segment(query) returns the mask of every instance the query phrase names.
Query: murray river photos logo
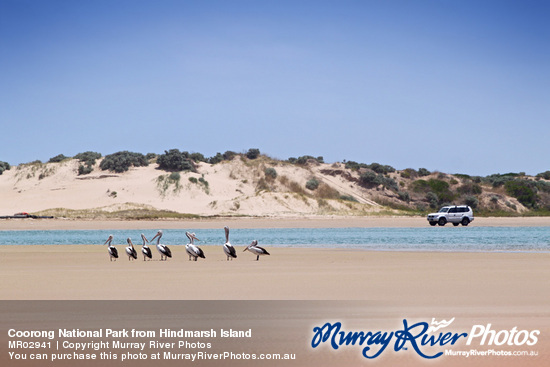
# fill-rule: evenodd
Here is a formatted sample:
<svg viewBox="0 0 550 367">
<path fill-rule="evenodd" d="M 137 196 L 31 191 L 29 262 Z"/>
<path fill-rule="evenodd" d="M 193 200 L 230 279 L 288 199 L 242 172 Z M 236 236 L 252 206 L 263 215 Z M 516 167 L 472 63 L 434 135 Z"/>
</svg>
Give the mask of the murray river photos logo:
<svg viewBox="0 0 550 367">
<path fill-rule="evenodd" d="M 509 330 L 494 330 L 491 324 L 481 325 L 473 325 L 469 333 L 465 332 L 454 332 L 442 330 L 450 326 L 455 319 L 447 320 L 438 321 L 433 318 L 431 324 L 424 322 L 410 323 L 407 319 L 403 319 L 403 328 L 395 331 L 344 331 L 341 322 L 326 322 L 323 326 L 314 326 L 311 344 L 312 348 L 316 348 L 323 344 L 327 344 L 335 350 L 345 347 L 361 347 L 361 355 L 369 360 L 379 357 L 386 349 L 398 352 L 405 350 L 412 350 L 422 357 L 428 359 L 440 358 L 445 352 L 440 349 L 463 343 L 468 346 L 533 346 L 538 342 L 539 330 L 518 330 L 517 326 Z"/>
</svg>

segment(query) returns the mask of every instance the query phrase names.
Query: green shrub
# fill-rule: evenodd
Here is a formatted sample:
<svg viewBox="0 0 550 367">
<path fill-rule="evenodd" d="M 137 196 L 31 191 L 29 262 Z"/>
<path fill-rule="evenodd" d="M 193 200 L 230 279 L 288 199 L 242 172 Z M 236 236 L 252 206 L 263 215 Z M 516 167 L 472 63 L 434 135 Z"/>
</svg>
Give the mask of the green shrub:
<svg viewBox="0 0 550 367">
<path fill-rule="evenodd" d="M 195 162 L 207 162 L 207 160 L 204 156 L 203 154 L 199 153 L 191 153 L 189 156 L 189 158 Z"/>
<path fill-rule="evenodd" d="M 507 173 L 505 174 L 494 174 L 484 177 L 486 178 L 481 178 L 483 182 L 491 184 L 494 188 L 500 187 L 504 185 L 509 181 L 511 181 L 515 179 L 520 175 L 516 173 Z"/>
<path fill-rule="evenodd" d="M 277 170 L 276 172 L 275 168 L 269 167 L 264 170 L 264 175 L 265 173 L 266 178 L 272 179 L 276 179 L 277 175 Z"/>
<path fill-rule="evenodd" d="M 381 174 L 379 174 L 378 177 L 377 177 L 381 184 L 386 188 L 394 191 L 398 191 L 398 185 L 396 181 L 393 178 L 387 177 Z"/>
<path fill-rule="evenodd" d="M 297 158 L 289 158 L 288 161 L 295 164 L 304 165 L 308 163 L 309 160 L 314 161 L 318 163 L 324 163 L 324 159 L 322 156 L 318 157 L 314 157 L 310 155 L 305 155 Z"/>
<path fill-rule="evenodd" d="M 427 176 L 431 174 L 431 172 L 425 168 L 419 168 L 418 173 L 419 176 L 424 177 L 422 176 Z"/>
<path fill-rule="evenodd" d="M 446 181 L 435 179 L 431 179 L 427 181 L 422 179 L 418 180 L 413 182 L 411 187 L 414 192 L 423 193 L 430 193 L 436 194 L 439 201 L 438 204 L 441 204 L 447 202 L 452 202 L 457 196 L 449 189 L 450 185 Z"/>
<path fill-rule="evenodd" d="M 347 169 L 358 170 L 361 168 L 368 168 L 368 165 L 364 164 L 365 163 L 360 163 L 353 161 L 347 161 L 346 163 L 345 161 L 345 166 Z"/>
<path fill-rule="evenodd" d="M 238 154 L 232 151 L 227 151 L 223 154 L 219 153 L 219 152 L 214 156 L 207 159 L 206 162 L 212 164 L 216 164 L 226 160 L 231 160 Z"/>
<path fill-rule="evenodd" d="M 251 160 L 256 159 L 260 156 L 260 150 L 256 148 L 250 148 L 246 154 L 246 157 Z"/>
<path fill-rule="evenodd" d="M 546 180 L 550 180 L 550 171 L 547 171 L 540 173 L 535 176 L 538 177 L 542 178 Z"/>
<path fill-rule="evenodd" d="M 173 185 L 172 191 L 173 194 L 178 194 L 182 187 L 180 181 L 181 175 L 177 172 L 173 172 L 168 175 L 161 175 L 157 177 L 157 189 L 161 197 L 165 198 L 169 192 L 170 194 L 170 189 Z"/>
<path fill-rule="evenodd" d="M 506 191 L 510 196 L 514 197 L 522 204 L 527 207 L 534 208 L 537 206 L 537 196 L 536 192 L 532 189 L 532 184 L 526 180 L 515 179 L 508 181 L 504 184 Z"/>
<path fill-rule="evenodd" d="M 539 190 L 543 192 L 550 193 L 550 183 L 545 181 L 539 181 L 535 183 L 535 187 Z"/>
<path fill-rule="evenodd" d="M 315 178 L 309 179 L 306 183 L 305 187 L 310 190 L 316 190 L 319 186 L 319 181 Z"/>
<path fill-rule="evenodd" d="M 232 151 L 225 151 L 223 155 L 224 160 L 232 160 L 235 156 L 239 155 L 236 152 Z"/>
<path fill-rule="evenodd" d="M 474 196 L 467 196 L 464 201 L 466 205 L 470 206 L 471 208 L 476 209 L 479 203 L 479 200 Z"/>
<path fill-rule="evenodd" d="M 465 174 L 454 174 L 455 177 L 465 180 L 469 180 L 473 178 L 469 175 Z"/>
<path fill-rule="evenodd" d="M 201 177 L 198 179 L 199 183 L 203 184 L 206 187 L 204 188 L 209 188 L 209 184 L 208 181 L 205 180 L 204 177 Z"/>
<path fill-rule="evenodd" d="M 216 164 L 221 162 L 225 159 L 224 158 L 222 154 L 218 152 L 215 156 L 208 158 L 207 162 L 211 164 Z"/>
<path fill-rule="evenodd" d="M 49 159 L 48 163 L 58 163 L 64 160 L 69 158 L 62 154 L 60 154 L 56 156 Z"/>
<path fill-rule="evenodd" d="M 189 171 L 196 172 L 195 165 L 188 152 L 181 152 L 177 149 L 171 149 L 163 154 L 158 156 L 157 163 L 160 169 L 167 171 Z"/>
<path fill-rule="evenodd" d="M 362 186 L 368 187 L 376 185 L 378 185 L 377 180 L 377 174 L 372 171 L 366 171 L 360 175 L 359 181 Z"/>
<path fill-rule="evenodd" d="M 439 203 L 439 200 L 440 202 L 438 195 L 433 192 L 428 192 L 426 195 L 426 199 L 428 202 L 431 208 L 436 209 Z"/>
<path fill-rule="evenodd" d="M 180 175 L 178 172 L 173 172 L 169 175 L 168 179 L 175 182 L 178 181 L 180 181 L 181 176 Z"/>
<path fill-rule="evenodd" d="M 78 170 L 78 175 L 85 175 L 90 173 L 93 171 L 93 167 L 86 165 L 80 164 Z"/>
<path fill-rule="evenodd" d="M 386 165 L 382 165 L 378 163 L 374 162 L 375 163 L 371 163 L 368 167 L 369 168 L 375 172 L 381 174 L 386 174 L 390 173 L 395 172 L 395 168 L 391 167 L 393 166 Z"/>
<path fill-rule="evenodd" d="M 102 155 L 100 153 L 89 151 L 77 154 L 72 158 L 77 159 L 82 163 L 78 169 L 78 175 L 83 175 L 91 173 L 93 171 L 93 167 L 96 163 L 97 159 L 101 158 Z"/>
<path fill-rule="evenodd" d="M 99 153 L 90 151 L 85 151 L 87 152 L 79 153 L 72 158 L 77 159 L 82 162 L 87 162 L 85 163 L 91 162 L 87 165 L 93 166 L 96 162 L 96 160 L 101 158 L 103 156 Z"/>
<path fill-rule="evenodd" d="M 400 200 L 407 202 L 407 203 L 410 202 L 410 194 L 408 192 L 404 191 L 399 191 L 398 193 Z"/>
<path fill-rule="evenodd" d="M 430 190 L 430 186 L 426 180 L 420 179 L 411 183 L 411 187 L 414 192 L 421 193 L 423 192 L 426 193 Z"/>
<path fill-rule="evenodd" d="M 462 185 L 463 186 L 458 187 L 457 191 L 462 194 L 471 194 L 478 195 L 482 193 L 482 189 L 480 185 L 470 182 L 467 183 Z"/>
<path fill-rule="evenodd" d="M 0 176 L 6 170 L 10 170 L 11 168 L 11 167 L 8 162 L 0 161 Z"/>
<path fill-rule="evenodd" d="M 127 151 L 122 151 L 116 153 L 105 156 L 103 160 L 100 165 L 100 169 L 105 170 L 113 171 L 117 173 L 121 173 L 126 171 L 132 166 L 137 167 L 144 166 L 148 166 L 148 162 L 144 155 L 140 153 L 136 153 Z"/>
<path fill-rule="evenodd" d="M 400 176 L 403 178 L 409 179 L 413 179 L 419 176 L 415 169 L 409 168 L 406 169 L 400 172 Z"/>
</svg>

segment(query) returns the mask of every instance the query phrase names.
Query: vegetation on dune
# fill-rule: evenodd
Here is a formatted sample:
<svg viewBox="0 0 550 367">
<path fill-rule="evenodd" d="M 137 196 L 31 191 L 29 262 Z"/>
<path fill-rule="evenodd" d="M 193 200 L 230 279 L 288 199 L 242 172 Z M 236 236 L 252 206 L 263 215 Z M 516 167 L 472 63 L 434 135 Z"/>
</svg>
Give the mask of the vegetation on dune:
<svg viewBox="0 0 550 367">
<path fill-rule="evenodd" d="M 100 170 L 107 170 L 112 171 L 118 173 L 126 172 L 129 168 L 133 166 L 135 167 L 148 166 L 148 161 L 143 154 L 126 151 L 122 151 L 105 156 L 103 160 L 100 165 Z"/>
<path fill-rule="evenodd" d="M 308 155 L 304 155 L 306 156 L 301 156 L 297 158 L 293 157 L 288 158 L 287 162 L 294 164 L 301 165 L 305 165 L 311 162 L 316 163 L 324 163 L 324 159 L 322 156 L 316 157 L 315 157 Z"/>
<path fill-rule="evenodd" d="M 169 151 L 165 151 L 165 153 L 157 157 L 157 162 L 159 169 L 167 171 L 187 171 L 196 172 L 196 167 L 194 161 L 188 152 L 181 152 L 177 149 L 170 149 Z"/>
<path fill-rule="evenodd" d="M 360 211 L 369 209 L 373 201 L 391 210 L 417 214 L 436 209 L 443 205 L 466 204 L 476 209 L 476 213 L 487 215 L 528 215 L 550 213 L 550 170 L 530 177 L 523 172 L 515 173 L 494 174 L 483 177 L 464 174 L 448 174 L 432 172 L 425 168 L 397 170 L 393 167 L 375 162 L 369 164 L 351 161 L 326 165 L 322 156 L 304 155 L 297 158 L 292 157 L 285 161 L 273 159 L 263 154 L 255 147 L 240 152 L 228 151 L 209 157 L 197 152 L 191 153 L 177 149 L 166 150 L 163 154 L 150 153 L 144 154 L 124 151 L 104 156 L 99 169 L 122 173 L 133 167 L 146 166 L 151 163 L 157 165 L 158 169 L 169 172 L 158 176 L 156 183 L 159 194 L 163 198 L 170 194 L 178 195 L 182 189 L 190 189 L 195 185 L 209 195 L 212 188 L 203 175 L 198 175 L 202 163 L 214 165 L 239 157 L 238 164 L 244 167 L 232 171 L 230 177 L 244 185 L 253 185 L 258 196 L 267 193 L 280 193 L 277 200 L 283 203 L 283 199 L 298 198 L 310 208 L 318 208 L 320 214 L 335 213 L 341 208 Z M 16 180 L 35 178 L 43 179 L 55 173 L 58 166 L 35 161 L 17 167 Z M 79 161 L 78 175 L 91 174 L 98 159 L 102 157 L 100 153 L 88 151 L 73 156 Z M 48 163 L 62 162 L 71 158 L 61 154 L 51 157 Z M 289 168 L 293 170 L 303 170 L 304 175 L 293 178 L 288 172 Z M 232 211 L 240 210 L 241 202 L 232 197 Z M 0 174 L 12 167 L 6 162 L 0 161 Z M 192 172 L 185 180 L 186 184 L 181 183 L 182 174 Z M 212 201 L 222 207 L 219 200 Z M 110 193 L 114 199 L 117 195 Z M 242 194 L 241 189 L 235 190 Z M 339 181 L 333 180 L 337 176 Z"/>
<path fill-rule="evenodd" d="M 156 180 L 157 185 L 157 189 L 161 198 L 165 198 L 170 192 L 176 195 L 181 191 L 182 187 L 180 181 L 181 177 L 178 172 L 172 172 L 171 174 L 163 175 L 158 176 Z"/>
<path fill-rule="evenodd" d="M 90 151 L 79 153 L 72 158 L 79 160 L 80 164 L 78 170 L 78 175 L 85 175 L 90 173 L 93 171 L 93 167 L 96 163 L 96 160 L 101 158 L 103 156 L 99 153 Z"/>
<path fill-rule="evenodd" d="M 105 210 L 105 208 L 101 208 L 78 210 L 59 208 L 50 209 L 34 213 L 35 215 L 61 217 L 75 219 L 115 219 L 138 220 L 176 219 L 195 219 L 202 218 L 198 215 L 186 213 L 181 213 L 165 210 L 159 210 L 152 208 L 144 207 L 142 208 L 138 205 L 134 205 L 127 209 L 113 210 Z"/>
<path fill-rule="evenodd" d="M 10 170 L 11 168 L 11 167 L 8 162 L 0 161 L 0 176 L 6 170 Z"/>
<path fill-rule="evenodd" d="M 58 155 L 53 157 L 49 159 L 48 163 L 58 163 L 68 159 L 70 159 L 71 158 L 61 154 Z"/>
<path fill-rule="evenodd" d="M 311 178 L 306 182 L 305 187 L 309 190 L 313 191 L 317 189 L 319 186 L 319 181 L 315 178 Z"/>
<path fill-rule="evenodd" d="M 275 168 L 269 167 L 264 170 L 265 177 L 268 179 L 269 179 L 273 180 L 277 178 L 277 170 L 276 172 Z"/>
<path fill-rule="evenodd" d="M 246 154 L 246 157 L 251 160 L 256 159 L 260 156 L 260 150 L 256 148 L 250 148 Z"/>
</svg>

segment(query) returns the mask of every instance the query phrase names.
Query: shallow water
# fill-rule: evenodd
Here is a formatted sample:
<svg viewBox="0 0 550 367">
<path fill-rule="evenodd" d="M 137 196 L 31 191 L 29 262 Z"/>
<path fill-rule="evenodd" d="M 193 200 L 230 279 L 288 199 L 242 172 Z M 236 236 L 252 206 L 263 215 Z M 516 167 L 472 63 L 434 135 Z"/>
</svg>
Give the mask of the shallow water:
<svg viewBox="0 0 550 367">
<path fill-rule="evenodd" d="M 230 240 L 234 246 L 246 246 L 254 239 L 258 240 L 260 246 L 362 249 L 393 251 L 461 251 L 550 252 L 550 227 L 461 227 L 447 226 L 443 227 L 409 228 L 336 228 L 248 229 L 235 229 L 231 231 Z M 141 232 L 151 239 L 157 231 L 147 230 L 60 230 L 34 231 L 0 231 L 0 245 L 38 245 L 95 244 L 102 245 L 110 234 L 114 235 L 113 245 L 125 245 L 128 237 L 132 238 L 134 245 L 141 245 Z M 168 245 L 185 245 L 188 241 L 185 235 L 186 230 L 194 232 L 201 241 L 195 243 L 201 246 L 222 245 L 225 241 L 223 229 L 171 229 L 163 231 L 162 243 Z"/>
</svg>

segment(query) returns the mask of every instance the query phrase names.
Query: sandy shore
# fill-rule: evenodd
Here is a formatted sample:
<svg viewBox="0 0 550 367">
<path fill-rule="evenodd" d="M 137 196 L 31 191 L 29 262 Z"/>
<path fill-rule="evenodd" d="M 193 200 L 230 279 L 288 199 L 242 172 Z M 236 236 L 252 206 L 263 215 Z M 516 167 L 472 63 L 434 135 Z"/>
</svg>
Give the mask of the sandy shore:
<svg viewBox="0 0 550 367">
<path fill-rule="evenodd" d="M 214 302 L 195 305 L 198 309 L 196 319 L 210 322 L 214 325 L 232 320 L 219 316 L 206 315 L 200 310 L 206 307 L 223 307 L 222 300 L 321 301 L 318 307 L 310 303 L 297 307 L 295 319 L 287 319 L 275 304 L 261 305 L 262 309 L 272 307 L 266 326 L 270 331 L 266 334 L 274 336 L 273 325 L 283 325 L 294 333 L 292 343 L 281 341 L 281 347 L 288 348 L 307 340 L 312 323 L 329 318 L 346 318 L 353 326 L 368 323 L 369 327 L 389 328 L 405 318 L 425 320 L 457 318 L 456 327 L 467 331 L 472 325 L 490 323 L 498 329 L 540 330 L 542 336 L 535 347 L 522 349 L 537 350 L 538 358 L 492 358 L 464 359 L 449 357 L 433 363 L 439 366 L 513 366 L 520 362 L 524 366 L 544 366 L 550 356 L 550 295 L 547 284 L 550 277 L 550 253 L 490 253 L 382 252 L 330 249 L 270 248 L 271 255 L 256 261 L 254 256 L 238 247 L 238 259 L 227 262 L 220 246 L 205 246 L 206 260 L 188 261 L 184 246 L 172 246 L 173 258 L 161 263 L 155 248 L 153 261 L 128 261 L 122 245 L 117 246 L 121 257 L 115 262 L 110 262 L 105 245 L 50 245 L 0 246 L 0 300 L 205 300 Z M 263 227 L 427 226 L 423 218 L 335 218 L 331 219 L 270 220 L 260 219 L 142 222 L 51 221 L 29 220 L 2 221 L 0 229 L 7 229 L 204 228 L 219 228 L 227 223 L 234 228 Z M 305 347 L 298 349 L 305 361 L 300 366 L 331 366 L 345 363 L 352 365 L 365 362 L 353 352 L 349 357 L 326 349 L 320 354 Z M 54 327 L 59 324 L 57 315 L 50 321 L 41 321 L 51 312 L 32 303 L 28 312 L 9 311 L 10 317 L 3 321 L 6 327 L 13 327 L 13 317 L 19 317 L 22 326 L 32 319 L 34 327 Z M 135 324 L 136 315 L 107 321 L 103 313 L 92 304 L 87 303 L 79 317 L 77 327 L 91 326 L 107 322 L 124 327 Z M 518 225 L 548 225 L 549 218 L 477 218 L 474 225 L 503 226 Z M 425 365 L 425 361 L 413 358 L 414 353 L 396 354 L 392 351 L 386 359 L 368 362 L 372 364 Z M 237 325 L 248 325 L 251 316 L 243 316 L 244 308 L 254 308 L 252 304 L 231 304 L 239 320 Z M 151 317 L 153 310 L 138 310 L 148 317 L 143 325 L 153 328 L 160 322 L 173 323 L 173 318 L 161 319 Z M 502 346 L 502 350 L 519 350 L 513 347 Z M 265 318 L 259 310 L 255 318 Z M 128 304 L 134 308 L 142 302 Z M 257 320 L 250 326 L 259 328 Z M 177 318 L 184 320 L 190 316 L 184 315 Z M 353 301 L 366 302 L 357 306 Z M 18 304 L 8 304 L 17 310 Z M 334 305 L 328 301 L 342 301 Z"/>
<path fill-rule="evenodd" d="M 255 256 L 238 247 L 238 259 L 228 262 L 220 247 L 210 246 L 204 247 L 207 258 L 198 262 L 188 261 L 184 246 L 172 246 L 173 258 L 165 262 L 158 261 L 160 256 L 153 247 L 154 261 L 144 262 L 142 256 L 136 261 L 128 261 L 122 245 L 118 246 L 120 257 L 117 262 L 110 262 L 105 246 L 85 245 L 37 246 L 0 246 L 0 271 L 3 280 L 0 284 L 1 299 L 268 299 L 279 300 L 292 299 L 379 300 L 395 302 L 406 302 L 411 305 L 492 308 L 498 307 L 548 310 L 550 295 L 545 288 L 546 280 L 550 278 L 550 253 L 447 253 L 379 252 L 346 250 L 287 248 L 270 248 L 271 255 L 255 262 Z"/>
<path fill-rule="evenodd" d="M 118 220 L 78 220 L 56 219 L 10 219 L 0 220 L 0 230 L 51 230 L 92 229 L 157 229 L 161 228 L 168 229 L 191 228 L 201 229 L 218 228 L 228 225 L 233 228 L 333 228 L 360 227 L 364 228 L 373 227 L 424 227 L 428 225 L 425 217 L 381 217 L 374 216 L 370 217 L 287 217 L 267 218 L 237 217 L 189 220 L 128 221 Z M 479 217 L 470 225 L 475 226 L 550 226 L 550 217 Z"/>
<path fill-rule="evenodd" d="M 117 246 L 122 256 L 115 262 L 110 262 L 104 246 L 85 245 L 43 246 L 0 246 L 0 295 L 3 300 L 209 300 L 215 302 L 190 305 L 199 309 L 192 320 L 207 322 L 216 326 L 223 322 L 233 325 L 249 325 L 260 331 L 258 318 L 265 319 L 266 335 L 292 335 L 292 342 L 280 340 L 281 348 L 297 348 L 305 360 L 300 366 L 330 366 L 342 363 L 364 363 L 357 351 L 334 353 L 325 347 L 319 354 L 302 345 L 310 336 L 311 325 L 327 319 L 346 319 L 350 325 L 378 328 L 398 327 L 403 318 L 430 321 L 433 316 L 439 320 L 457 318 L 455 328 L 468 331 L 473 325 L 490 323 L 499 329 L 540 330 L 541 338 L 535 348 L 522 348 L 537 351 L 540 357 L 520 359 L 523 366 L 543 366 L 550 353 L 550 296 L 547 285 L 550 274 L 550 253 L 439 253 L 354 251 L 348 250 L 270 248 L 271 256 L 255 261 L 255 257 L 239 248 L 238 259 L 227 262 L 220 247 L 205 246 L 207 259 L 195 262 L 188 260 L 183 246 L 173 246 L 173 259 L 161 263 L 156 252 L 153 261 L 128 261 L 123 246 Z M 126 305 L 110 304 L 100 306 L 118 309 L 119 319 L 105 319 L 105 314 L 93 304 L 76 304 L 75 323 L 79 328 L 100 325 L 136 326 L 137 314 L 146 318 L 138 326 L 154 328 L 161 322 L 170 326 L 177 319 L 189 326 L 189 313 L 180 309 L 189 305 L 169 304 L 149 305 L 138 302 Z M 72 306 L 48 304 L 42 306 L 32 303 L 31 310 L 21 313 L 10 311 L 19 318 L 21 326 L 32 320 L 34 327 L 55 327 Z M 469 359 L 449 357 L 433 363 L 448 366 L 515 366 L 519 359 L 487 358 Z M 221 300 L 324 301 L 302 305 L 269 303 L 259 305 L 256 310 L 253 304 L 231 304 L 233 312 L 239 319 L 223 315 Z M 417 358 L 412 352 L 396 354 L 391 350 L 386 358 L 371 364 L 392 363 L 423 366 L 426 362 Z M 181 311 L 181 316 L 155 317 L 155 310 L 149 307 L 172 307 Z M 293 307 L 293 314 L 281 314 L 280 307 Z M 4 321 L 5 327 L 13 327 L 14 320 L 10 317 Z M 457 349 L 470 350 L 463 342 Z M 499 350 L 518 350 L 503 345 Z M 284 326 L 283 331 L 276 331 L 275 325 Z M 203 310 L 211 307 L 214 316 Z M 250 320 L 250 311 L 259 313 Z M 354 305 L 353 300 L 367 302 Z M 330 301 L 343 301 L 336 305 Z"/>
</svg>

